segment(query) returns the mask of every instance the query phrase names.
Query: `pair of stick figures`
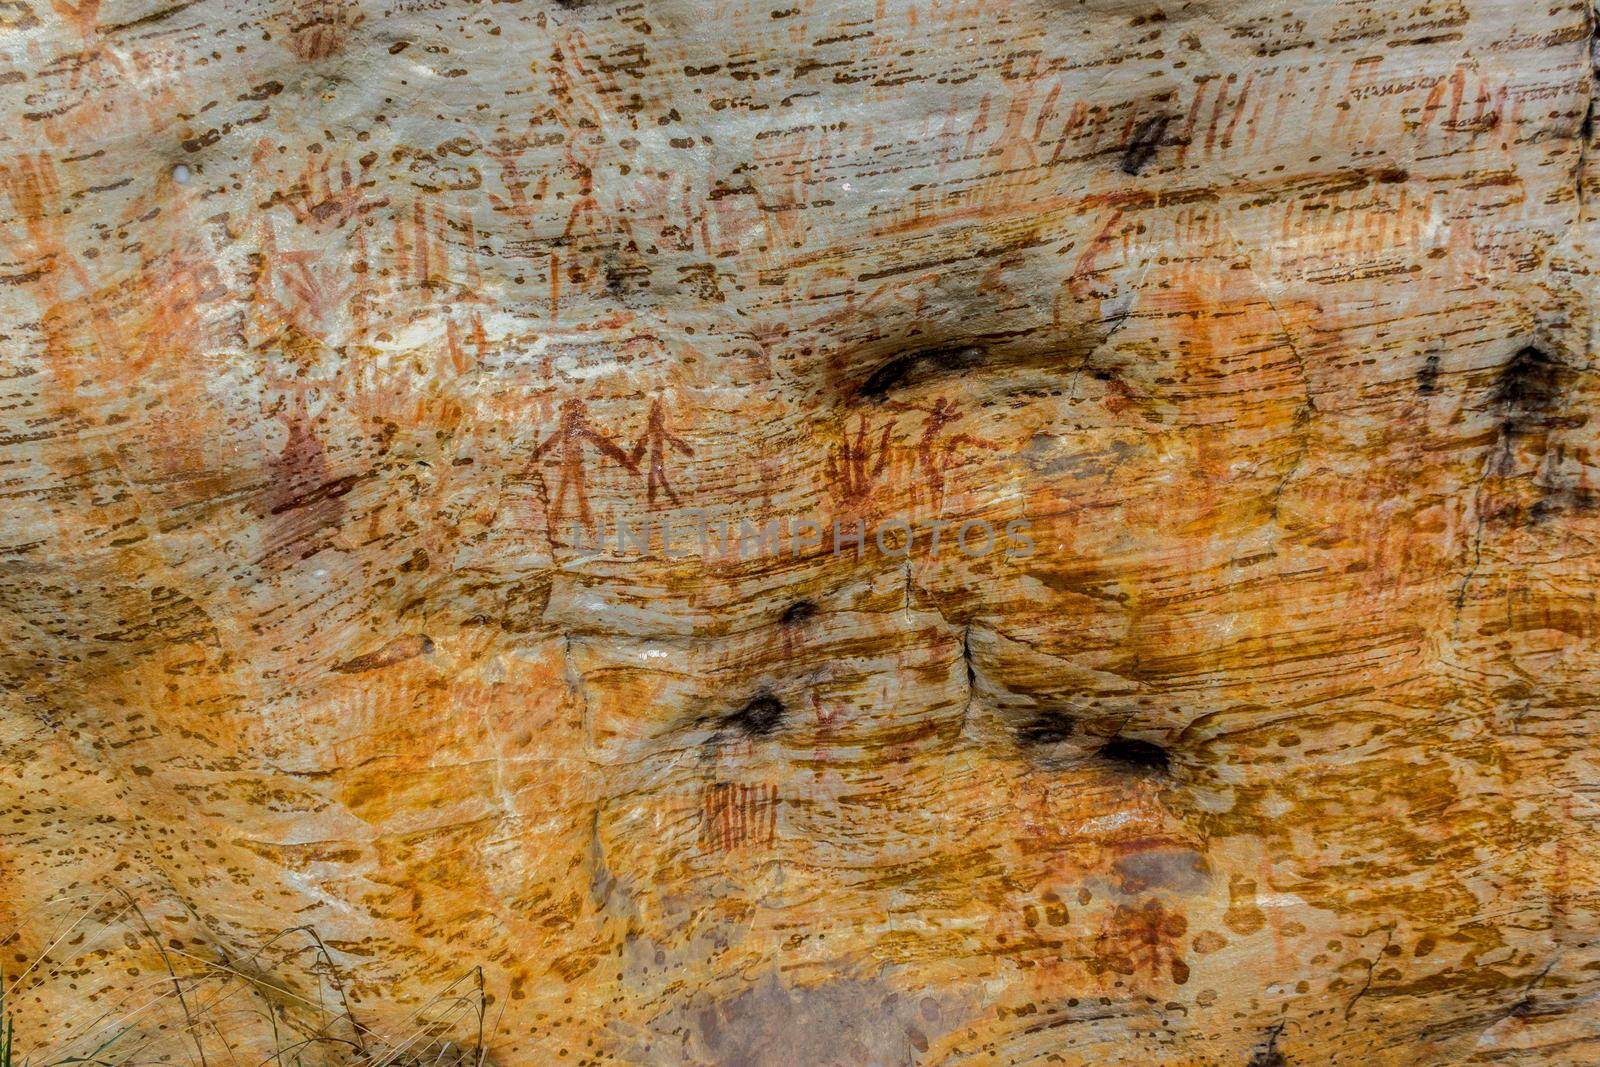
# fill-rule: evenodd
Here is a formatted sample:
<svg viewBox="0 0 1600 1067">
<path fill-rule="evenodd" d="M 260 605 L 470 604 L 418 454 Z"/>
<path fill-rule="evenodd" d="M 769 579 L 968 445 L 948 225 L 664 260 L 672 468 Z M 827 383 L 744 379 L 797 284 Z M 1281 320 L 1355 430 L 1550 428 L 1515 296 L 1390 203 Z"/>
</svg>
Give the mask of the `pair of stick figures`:
<svg viewBox="0 0 1600 1067">
<path fill-rule="evenodd" d="M 560 455 L 560 473 L 549 521 L 553 526 L 563 517 L 569 491 L 572 495 L 580 520 L 587 526 L 593 526 L 586 486 L 585 449 L 592 447 L 630 472 L 637 474 L 640 462 L 648 453 L 647 500 L 653 505 L 658 491 L 663 492 L 675 506 L 680 502 L 667 477 L 666 460 L 672 449 L 691 457 L 694 448 L 667 428 L 664 406 L 660 397 L 653 401 L 645 431 L 629 453 L 589 422 L 586 405 L 581 399 L 571 398 L 563 402 L 558 428 L 533 450 L 532 460 L 536 462 L 553 449 Z"/>
</svg>

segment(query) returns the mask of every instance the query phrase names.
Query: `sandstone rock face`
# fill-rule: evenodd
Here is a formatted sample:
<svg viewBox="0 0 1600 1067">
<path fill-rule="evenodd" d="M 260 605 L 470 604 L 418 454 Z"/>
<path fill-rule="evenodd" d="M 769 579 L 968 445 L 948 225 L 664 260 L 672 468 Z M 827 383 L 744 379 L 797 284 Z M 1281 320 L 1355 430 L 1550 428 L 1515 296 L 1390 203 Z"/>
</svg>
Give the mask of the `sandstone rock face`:
<svg viewBox="0 0 1600 1067">
<path fill-rule="evenodd" d="M 433 0 L 8 0 L 0 5 L 0 474 L 3 478 L 0 953 L 20 1063 L 393 1064 L 1600 1064 L 1600 489 L 1596 485 L 1594 14 L 1585 2 L 1150 0 Z"/>
</svg>

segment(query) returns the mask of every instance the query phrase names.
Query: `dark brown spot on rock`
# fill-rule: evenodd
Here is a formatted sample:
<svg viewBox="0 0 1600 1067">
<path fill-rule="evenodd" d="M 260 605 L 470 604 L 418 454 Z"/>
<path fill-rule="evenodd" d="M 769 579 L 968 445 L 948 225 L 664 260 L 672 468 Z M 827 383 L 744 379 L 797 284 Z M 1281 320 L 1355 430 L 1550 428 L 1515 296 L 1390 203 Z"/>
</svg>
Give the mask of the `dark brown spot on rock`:
<svg viewBox="0 0 1600 1067">
<path fill-rule="evenodd" d="M 969 369 L 985 364 L 987 356 L 983 349 L 969 345 L 956 345 L 922 349 L 893 359 L 877 368 L 857 390 L 857 395 L 875 402 L 883 402 L 891 392 L 924 373 L 946 373 Z"/>
<path fill-rule="evenodd" d="M 1440 367 L 1440 358 L 1438 354 L 1430 354 L 1426 358 L 1422 366 L 1416 374 L 1417 392 L 1422 395 L 1432 395 L 1436 393 Z"/>
<path fill-rule="evenodd" d="M 1126 771 L 1141 773 L 1164 773 L 1170 769 L 1170 756 L 1166 749 L 1153 743 L 1133 738 L 1115 737 L 1100 748 L 1096 755 L 1102 760 Z"/>
<path fill-rule="evenodd" d="M 1155 155 L 1171 119 L 1169 115 L 1158 115 L 1145 120 L 1136 127 L 1122 155 L 1119 168 L 1128 175 L 1138 175 Z"/>
<path fill-rule="evenodd" d="M 781 625 L 788 626 L 798 625 L 810 620 L 817 614 L 818 608 L 814 603 L 808 600 L 798 600 L 785 609 L 779 620 Z"/>
<path fill-rule="evenodd" d="M 1059 711 L 1045 711 L 1034 716 L 1020 725 L 1016 731 L 1018 742 L 1025 746 L 1040 746 L 1053 744 L 1063 741 L 1072 736 L 1075 730 L 1075 723 L 1072 718 Z"/>
<path fill-rule="evenodd" d="M 724 720 L 723 726 L 752 738 L 766 738 L 776 732 L 782 723 L 785 712 L 782 702 L 770 694 L 760 694 Z"/>
<path fill-rule="evenodd" d="M 1508 429 L 1518 429 L 1545 421 L 1547 416 L 1557 408 L 1563 389 L 1563 376 L 1567 368 L 1548 354 L 1533 346 L 1525 346 L 1510 359 L 1497 375 L 1492 396 L 1493 407 L 1507 419 Z"/>
</svg>

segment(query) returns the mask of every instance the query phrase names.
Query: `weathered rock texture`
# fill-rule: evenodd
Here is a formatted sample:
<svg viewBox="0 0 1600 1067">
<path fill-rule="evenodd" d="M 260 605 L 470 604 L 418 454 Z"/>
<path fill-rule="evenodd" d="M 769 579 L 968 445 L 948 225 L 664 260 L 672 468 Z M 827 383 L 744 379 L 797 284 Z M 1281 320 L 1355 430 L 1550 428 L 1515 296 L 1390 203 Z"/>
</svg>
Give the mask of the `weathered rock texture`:
<svg viewBox="0 0 1600 1067">
<path fill-rule="evenodd" d="M 1594 15 L 1581 1 L 585 0 L 474 1 L 8 0 L 0 4 L 0 487 L 4 796 L 0 899 L 8 1007 L 29 1062 L 352 1063 L 1433 1065 L 1600 1063 L 1600 634 L 1595 336 Z M 1035 552 L 830 552 L 751 556 L 695 539 L 693 508 L 748 521 L 1027 520 Z M 683 555 L 574 551 L 573 522 L 664 521 Z"/>
</svg>

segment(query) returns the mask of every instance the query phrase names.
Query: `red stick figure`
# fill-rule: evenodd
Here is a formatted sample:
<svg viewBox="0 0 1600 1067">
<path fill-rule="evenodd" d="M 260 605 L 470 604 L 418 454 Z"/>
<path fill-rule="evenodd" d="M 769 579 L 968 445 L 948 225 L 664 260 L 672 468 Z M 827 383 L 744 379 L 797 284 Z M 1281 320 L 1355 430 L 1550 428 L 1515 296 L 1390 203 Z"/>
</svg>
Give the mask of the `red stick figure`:
<svg viewBox="0 0 1600 1067">
<path fill-rule="evenodd" d="M 957 452 L 963 446 L 975 446 L 997 451 L 1000 446 L 969 434 L 963 433 L 941 440 L 946 427 L 962 418 L 963 414 L 954 403 L 940 396 L 930 410 L 912 405 L 894 404 L 896 410 L 920 411 L 928 417 L 916 446 L 916 462 L 928 487 L 933 508 L 939 508 L 943 502 L 946 474 L 957 462 Z"/>
<path fill-rule="evenodd" d="M 654 504 L 658 484 L 675 506 L 679 503 L 679 498 L 672 489 L 665 474 L 664 463 L 668 448 L 674 448 L 686 455 L 693 456 L 693 449 L 689 444 L 666 429 L 662 400 L 658 397 L 653 402 L 648 419 L 647 429 L 634 447 L 631 459 L 635 466 L 648 450 L 650 458 L 647 480 L 647 502 Z"/>
<path fill-rule="evenodd" d="M 570 486 L 576 501 L 580 518 L 585 526 L 594 528 L 586 494 L 583 446 L 586 441 L 631 472 L 637 473 L 637 463 L 608 437 L 596 430 L 588 423 L 585 403 L 577 398 L 563 401 L 560 423 L 556 431 L 533 451 L 532 460 L 537 461 L 551 448 L 559 444 L 560 458 L 560 475 L 557 492 L 549 522 L 553 528 L 564 514 L 565 498 Z"/>
</svg>

